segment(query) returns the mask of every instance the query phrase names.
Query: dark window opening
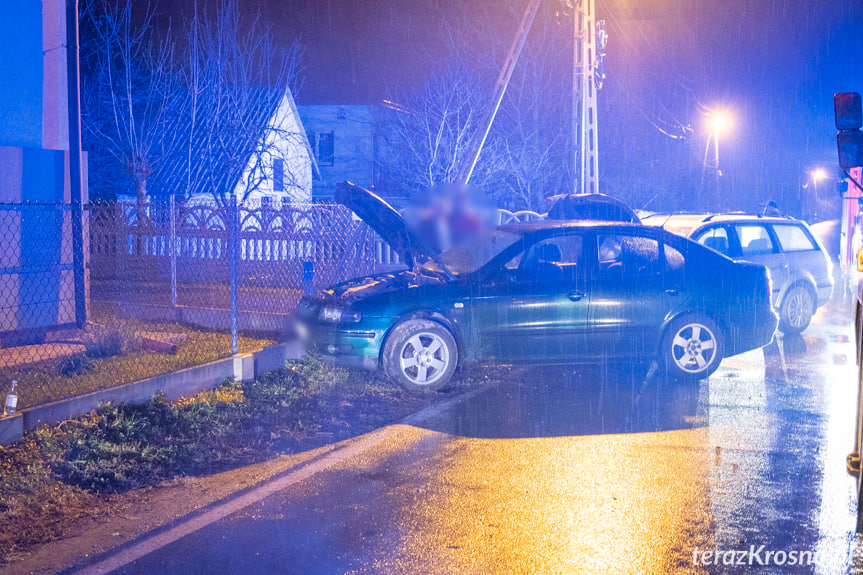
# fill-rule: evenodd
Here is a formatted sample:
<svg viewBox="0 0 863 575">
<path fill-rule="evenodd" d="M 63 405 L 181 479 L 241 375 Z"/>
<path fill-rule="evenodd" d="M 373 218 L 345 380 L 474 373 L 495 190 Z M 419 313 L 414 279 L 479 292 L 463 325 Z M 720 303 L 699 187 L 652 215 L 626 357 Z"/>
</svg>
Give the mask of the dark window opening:
<svg viewBox="0 0 863 575">
<path fill-rule="evenodd" d="M 326 132 L 318 135 L 318 144 L 317 157 L 319 164 L 331 166 L 334 165 L 334 132 Z"/>
<path fill-rule="evenodd" d="M 273 191 L 284 191 L 284 161 L 281 159 L 273 159 Z"/>
</svg>

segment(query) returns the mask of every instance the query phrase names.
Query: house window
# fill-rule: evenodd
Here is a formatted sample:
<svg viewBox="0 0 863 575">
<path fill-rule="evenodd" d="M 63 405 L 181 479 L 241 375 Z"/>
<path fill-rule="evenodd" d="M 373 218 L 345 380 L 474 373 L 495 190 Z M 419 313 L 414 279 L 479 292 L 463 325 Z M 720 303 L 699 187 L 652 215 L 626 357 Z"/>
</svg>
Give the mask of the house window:
<svg viewBox="0 0 863 575">
<path fill-rule="evenodd" d="M 318 165 L 330 166 L 334 165 L 334 132 L 329 132 L 317 133 L 313 131 L 307 131 L 307 137 Z"/>
<path fill-rule="evenodd" d="M 273 191 L 284 191 L 284 159 L 273 159 Z"/>
<path fill-rule="evenodd" d="M 318 152 L 317 157 L 319 164 L 331 166 L 334 165 L 334 132 L 326 132 L 318 134 Z"/>
</svg>

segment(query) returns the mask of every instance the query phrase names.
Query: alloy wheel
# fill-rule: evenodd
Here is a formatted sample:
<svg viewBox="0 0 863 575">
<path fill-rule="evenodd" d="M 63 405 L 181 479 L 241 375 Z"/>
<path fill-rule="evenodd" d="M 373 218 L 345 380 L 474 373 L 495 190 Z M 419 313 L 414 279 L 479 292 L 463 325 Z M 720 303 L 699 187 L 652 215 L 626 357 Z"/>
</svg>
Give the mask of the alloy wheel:
<svg viewBox="0 0 863 575">
<path fill-rule="evenodd" d="M 804 289 L 796 289 L 788 295 L 786 306 L 786 315 L 789 326 L 795 329 L 801 330 L 807 326 L 813 312 L 812 299 L 808 291 Z"/>
<path fill-rule="evenodd" d="M 687 323 L 677 331 L 671 343 L 672 349 L 671 354 L 677 367 L 684 372 L 691 374 L 698 374 L 708 369 L 715 357 L 717 345 L 716 335 L 705 325 L 697 323 Z"/>
<path fill-rule="evenodd" d="M 424 386 L 434 384 L 446 371 L 450 361 L 450 356 L 448 347 L 439 335 L 429 332 L 420 332 L 409 338 L 402 347 L 399 354 L 399 363 L 400 369 L 404 376 L 415 384 Z"/>
</svg>

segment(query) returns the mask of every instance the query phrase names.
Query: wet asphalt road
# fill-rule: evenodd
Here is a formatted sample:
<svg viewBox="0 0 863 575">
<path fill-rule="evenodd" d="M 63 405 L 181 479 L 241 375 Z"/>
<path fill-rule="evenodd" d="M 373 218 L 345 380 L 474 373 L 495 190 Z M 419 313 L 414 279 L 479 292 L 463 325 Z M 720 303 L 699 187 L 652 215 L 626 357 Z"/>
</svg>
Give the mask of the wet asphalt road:
<svg viewBox="0 0 863 575">
<path fill-rule="evenodd" d="M 850 573 L 854 552 L 853 479 L 845 473 L 844 460 L 852 445 L 856 374 L 852 329 L 839 315 L 821 312 L 803 337 L 780 340 L 765 349 L 726 359 L 717 374 L 697 385 L 680 385 L 655 377 L 645 380 L 643 367 L 547 367 L 526 369 L 522 380 L 491 388 L 422 423 L 394 427 L 384 439 L 342 462 L 160 548 L 118 570 L 124 573 L 621 573 Z M 790 557 L 807 565 L 790 567 Z"/>
</svg>

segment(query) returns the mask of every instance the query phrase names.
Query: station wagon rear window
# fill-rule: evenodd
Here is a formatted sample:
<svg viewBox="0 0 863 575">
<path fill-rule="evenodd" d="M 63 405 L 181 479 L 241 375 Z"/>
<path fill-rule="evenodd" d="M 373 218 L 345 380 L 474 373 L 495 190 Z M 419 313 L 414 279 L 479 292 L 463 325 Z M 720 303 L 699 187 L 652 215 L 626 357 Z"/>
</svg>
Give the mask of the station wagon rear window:
<svg viewBox="0 0 863 575">
<path fill-rule="evenodd" d="M 735 230 L 738 236 L 742 252 L 744 256 L 774 252 L 774 246 L 766 228 L 762 225 L 736 225 Z"/>
<path fill-rule="evenodd" d="M 787 252 L 808 251 L 818 249 L 812 240 L 801 227 L 795 225 L 775 224 L 773 228 L 783 251 Z"/>
</svg>

